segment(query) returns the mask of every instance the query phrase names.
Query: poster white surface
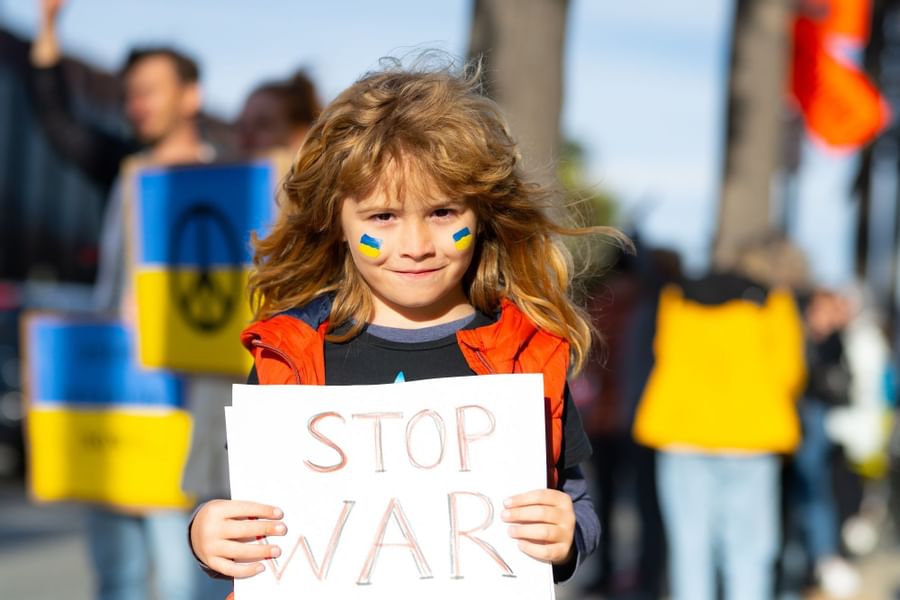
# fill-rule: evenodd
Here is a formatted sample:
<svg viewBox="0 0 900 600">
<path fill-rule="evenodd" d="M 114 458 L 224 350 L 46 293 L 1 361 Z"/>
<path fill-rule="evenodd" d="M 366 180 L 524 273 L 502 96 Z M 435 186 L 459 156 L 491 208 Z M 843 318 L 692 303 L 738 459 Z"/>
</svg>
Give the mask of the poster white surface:
<svg viewBox="0 0 900 600">
<path fill-rule="evenodd" d="M 520 552 L 500 517 L 505 497 L 546 486 L 545 430 L 542 376 L 522 374 L 451 378 L 370 386 L 234 386 L 232 407 L 226 408 L 232 498 L 269 503 L 283 510 L 288 535 L 268 540 L 281 546 L 282 555 L 257 576 L 235 582 L 236 600 L 295 598 L 340 599 L 392 599 L 509 598 L 543 600 L 554 598 L 551 567 Z"/>
</svg>

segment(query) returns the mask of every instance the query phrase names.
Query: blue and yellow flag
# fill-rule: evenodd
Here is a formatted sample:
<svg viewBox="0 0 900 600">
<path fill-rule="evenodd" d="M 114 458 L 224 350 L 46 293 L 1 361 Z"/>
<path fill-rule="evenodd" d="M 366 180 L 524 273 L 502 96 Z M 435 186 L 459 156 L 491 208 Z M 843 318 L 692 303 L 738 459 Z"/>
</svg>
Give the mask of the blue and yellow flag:
<svg viewBox="0 0 900 600">
<path fill-rule="evenodd" d="M 195 501 L 181 491 L 181 479 L 189 448 L 192 420 L 183 405 L 183 386 L 181 380 L 169 372 L 141 370 L 134 358 L 132 334 L 121 324 L 104 320 L 41 314 L 28 315 L 22 324 L 27 405 L 28 478 L 31 495 L 39 501 L 83 501 L 132 508 L 189 508 Z"/>
<path fill-rule="evenodd" d="M 239 335 L 251 318 L 246 292 L 248 268 L 251 262 L 250 241 L 252 231 L 262 235 L 274 216 L 274 198 L 277 175 L 275 166 L 267 162 L 241 165 L 211 165 L 145 170 L 137 175 L 135 200 L 132 214 L 133 234 L 134 291 L 136 300 L 139 359 L 142 366 L 180 371 L 245 375 L 251 366 L 250 355 L 240 346 Z"/>
</svg>

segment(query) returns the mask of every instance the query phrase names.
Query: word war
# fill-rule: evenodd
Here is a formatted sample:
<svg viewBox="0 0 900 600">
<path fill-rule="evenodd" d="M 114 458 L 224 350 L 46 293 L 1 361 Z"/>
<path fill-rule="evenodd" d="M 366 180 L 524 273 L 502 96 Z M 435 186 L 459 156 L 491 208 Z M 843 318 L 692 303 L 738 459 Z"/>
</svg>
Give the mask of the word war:
<svg viewBox="0 0 900 600">
<path fill-rule="evenodd" d="M 496 564 L 498 576 L 513 578 L 517 577 L 512 569 L 491 544 L 475 534 L 487 530 L 494 520 L 494 510 L 490 499 L 482 493 L 463 491 L 447 493 L 449 525 L 449 579 L 464 579 L 461 542 L 466 541 L 479 550 L 478 560 L 488 560 Z M 391 498 L 374 529 L 374 534 L 354 583 L 361 586 L 370 585 L 379 558 L 384 548 L 406 549 L 420 579 L 434 579 L 434 572 L 399 498 Z M 296 569 L 294 561 L 297 551 L 301 550 L 314 578 L 321 582 L 327 579 L 339 548 L 342 536 L 351 519 L 351 513 L 358 502 L 345 499 L 320 562 L 316 557 L 308 538 L 302 533 L 282 561 L 269 559 L 270 571 L 277 581 L 281 581 L 288 569 Z M 471 509 L 463 511 L 462 503 L 467 500 L 480 506 L 482 514 L 477 525 L 464 524 L 465 516 L 471 514 Z M 388 529 L 393 522 L 403 541 L 385 542 Z"/>
</svg>

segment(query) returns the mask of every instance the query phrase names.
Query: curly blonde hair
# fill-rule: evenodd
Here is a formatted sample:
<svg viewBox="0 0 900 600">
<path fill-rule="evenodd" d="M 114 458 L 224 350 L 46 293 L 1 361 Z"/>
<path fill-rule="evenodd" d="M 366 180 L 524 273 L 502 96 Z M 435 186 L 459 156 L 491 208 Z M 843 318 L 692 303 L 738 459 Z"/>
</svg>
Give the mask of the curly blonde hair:
<svg viewBox="0 0 900 600">
<path fill-rule="evenodd" d="M 476 309 L 491 314 L 505 297 L 511 300 L 539 327 L 568 340 L 572 351 L 572 363 L 577 371 L 583 363 L 590 346 L 592 330 L 587 314 L 571 300 L 572 257 L 558 236 L 602 233 L 622 241 L 621 233 L 606 227 L 573 228 L 560 225 L 551 218 L 553 195 L 545 188 L 525 180 L 516 146 L 498 106 L 480 92 L 480 68 L 476 63 L 457 73 L 450 67 L 409 71 L 396 66 L 364 76 L 333 100 L 318 117 L 282 183 L 279 217 L 268 237 L 253 240 L 255 268 L 249 280 L 256 319 L 264 319 L 328 293 L 335 294 L 330 317 L 331 328 L 353 321 L 355 325 L 337 340 L 348 339 L 357 334 L 372 313 L 371 291 L 356 269 L 341 232 L 340 213 L 344 198 L 365 198 L 385 182 L 388 166 L 402 164 L 404 172 L 418 173 L 448 198 L 465 198 L 478 219 L 477 249 L 462 284 L 468 299 Z"/>
</svg>

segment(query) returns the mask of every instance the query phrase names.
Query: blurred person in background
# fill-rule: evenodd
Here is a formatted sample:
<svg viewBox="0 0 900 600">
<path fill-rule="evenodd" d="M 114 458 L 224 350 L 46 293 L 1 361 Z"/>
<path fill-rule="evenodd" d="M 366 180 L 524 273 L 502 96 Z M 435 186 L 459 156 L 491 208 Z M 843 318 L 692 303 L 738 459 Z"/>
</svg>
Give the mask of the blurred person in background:
<svg viewBox="0 0 900 600">
<path fill-rule="evenodd" d="M 127 159 L 138 164 L 169 165 L 212 161 L 215 151 L 203 141 L 196 123 L 201 104 L 198 67 L 194 61 L 172 48 L 150 48 L 132 51 L 121 72 L 124 91 L 124 111 L 132 130 L 131 135 L 116 134 L 75 118 L 71 108 L 68 91 L 60 66 L 61 53 L 56 32 L 62 0 L 40 0 L 40 28 L 31 50 L 32 82 L 35 110 L 48 138 L 61 155 L 78 165 L 89 178 L 111 189 L 101 233 L 98 279 L 95 288 L 95 311 L 128 319 L 123 202 L 122 162 Z M 184 537 L 189 515 L 186 511 L 154 509 L 126 511 L 97 505 L 87 512 L 87 531 L 90 555 L 96 577 L 97 597 L 101 600 L 144 600 L 150 597 L 151 572 L 156 593 L 167 600 L 193 600 L 199 575 Z"/>
<path fill-rule="evenodd" d="M 890 419 L 895 398 L 891 350 L 885 327 L 885 316 L 864 287 L 858 285 L 847 292 L 848 320 L 841 334 L 850 378 L 847 402 L 829 409 L 825 421 L 825 430 L 830 439 L 840 447 L 843 459 L 837 463 L 835 492 L 841 529 L 841 539 L 848 552 L 859 557 L 874 551 L 882 537 L 888 510 Z"/>
<path fill-rule="evenodd" d="M 679 278 L 681 261 L 675 252 L 643 246 L 639 233 L 634 233 L 635 255 L 621 255 L 613 270 L 589 284 L 585 305 L 594 325 L 604 332 L 603 340 L 596 340 L 584 369 L 572 382 L 572 392 L 595 451 L 592 456 L 595 506 L 604 533 L 597 559 L 599 570 L 584 588 L 586 593 L 618 596 L 624 594 L 636 600 L 654 600 L 662 596 L 665 544 L 655 482 L 655 450 L 635 443 L 631 431 L 638 401 L 653 365 L 652 346 L 657 301 L 663 285 Z M 614 526 L 616 506 L 629 508 L 637 518 L 638 530 L 632 534 Z"/>
<path fill-rule="evenodd" d="M 284 81 L 270 81 L 259 85 L 248 95 L 236 124 L 240 152 L 245 158 L 266 157 L 290 161 L 305 138 L 307 132 L 321 109 L 314 84 L 303 71 L 299 71 Z M 227 454 L 225 450 L 225 434 L 224 406 L 230 405 L 230 389 L 225 394 L 196 405 L 193 415 L 195 422 L 191 448 L 183 479 L 183 489 L 203 501 L 227 496 L 229 492 Z"/>
<path fill-rule="evenodd" d="M 603 533 L 598 554 L 599 572 L 586 591 L 607 594 L 622 587 L 617 581 L 617 573 L 622 571 L 621 557 L 614 555 L 614 549 L 620 545 L 613 523 L 614 504 L 623 502 L 624 488 L 630 481 L 630 458 L 628 417 L 623 395 L 623 346 L 630 329 L 638 291 L 639 283 L 631 269 L 629 257 L 621 255 L 611 271 L 589 283 L 586 308 L 593 324 L 604 336 L 595 338 L 588 361 L 579 375 L 572 380 L 571 391 L 575 403 L 582 415 L 585 429 L 594 450 L 590 460 L 593 471 L 595 507 Z"/>
<path fill-rule="evenodd" d="M 107 130 L 75 117 L 60 64 L 61 54 L 57 32 L 57 22 L 64 0 L 40 0 L 40 25 L 31 49 L 31 85 L 35 112 L 50 143 L 67 160 L 79 167 L 90 179 L 111 190 L 105 213 L 100 245 L 100 262 L 95 293 L 95 309 L 104 312 L 117 312 L 123 284 L 123 233 L 119 176 L 125 158 L 135 157 L 142 162 L 163 165 L 211 161 L 215 154 L 214 149 L 202 140 L 196 123 L 201 103 L 198 67 L 192 59 L 171 48 L 159 47 L 132 50 L 121 71 L 124 95 L 124 111 L 132 130 L 129 134 Z"/>
<path fill-rule="evenodd" d="M 267 153 L 282 148 L 293 154 L 299 148 L 314 120 L 321 110 L 315 86 L 307 74 L 302 69 L 287 79 L 279 81 L 268 81 L 257 86 L 246 99 L 237 122 L 239 150 L 246 156 L 253 156 Z"/>
<path fill-rule="evenodd" d="M 840 522 L 834 492 L 833 467 L 839 449 L 826 433 L 826 417 L 833 408 L 847 405 L 849 400 L 850 374 L 846 361 L 842 334 L 849 321 L 850 313 L 846 300 L 832 291 L 820 289 L 814 291 L 805 303 L 804 313 L 808 378 L 806 388 L 798 407 L 804 436 L 789 469 L 789 516 L 802 530 L 807 557 L 816 582 L 831 598 L 847 598 L 855 596 L 860 584 L 858 572 L 841 556 L 839 541 Z"/>
<path fill-rule="evenodd" d="M 790 265 L 806 270 L 798 251 L 785 242 L 766 240 L 746 248 L 735 268 L 665 287 L 660 297 L 654 346 L 655 362 L 635 418 L 634 435 L 638 442 L 657 449 L 657 483 L 668 545 L 671 593 L 673 600 L 714 600 L 716 596 L 716 569 L 720 569 L 727 600 L 768 600 L 774 597 L 774 576 L 780 537 L 780 491 L 781 455 L 793 452 L 801 438 L 795 403 L 802 389 L 805 371 L 802 321 L 784 272 Z"/>
<path fill-rule="evenodd" d="M 57 21 L 65 0 L 40 0 L 40 21 L 37 35 L 31 47 L 31 88 L 35 112 L 50 142 L 65 159 L 75 164 L 92 180 L 107 189 L 111 189 L 125 158 L 143 150 L 159 163 L 194 162 L 202 146 L 196 124 L 200 103 L 199 75 L 196 63 L 173 49 L 163 47 L 134 52 L 126 61 L 121 73 L 124 91 L 124 111 L 131 128 L 130 132 L 114 131 L 77 119 L 73 113 L 69 91 L 61 66 L 61 53 L 57 32 Z"/>
<path fill-rule="evenodd" d="M 240 152 L 245 158 L 267 157 L 288 167 L 321 108 L 314 83 L 304 72 L 299 71 L 284 81 L 271 81 L 258 85 L 247 97 L 236 125 Z M 195 384 L 191 411 L 194 424 L 190 449 L 182 480 L 182 489 L 197 498 L 199 503 L 215 498 L 230 498 L 224 406 L 230 405 L 231 393 L 221 385 L 231 385 L 231 381 L 216 382 L 211 379 L 201 389 Z M 198 568 L 200 598 L 222 598 L 230 590 L 231 584 L 229 580 L 209 578 Z"/>
<path fill-rule="evenodd" d="M 891 383 L 893 392 L 892 396 L 894 403 L 894 424 L 888 444 L 888 459 L 889 463 L 888 478 L 888 515 L 893 526 L 894 544 L 900 546 L 900 402 L 897 397 L 898 375 L 900 371 L 900 367 L 897 363 L 900 356 L 895 347 L 893 375 Z"/>
<path fill-rule="evenodd" d="M 263 82 L 253 89 L 245 101 L 236 124 L 239 151 L 244 158 L 267 157 L 290 161 L 302 143 L 315 118 L 321 110 L 315 85 L 306 73 L 301 70 L 285 80 Z M 223 408 L 230 399 L 230 391 L 221 403 L 205 403 L 201 414 L 195 414 L 195 430 L 190 454 L 184 477 L 184 489 L 203 499 L 216 498 L 228 493 L 227 457 L 224 451 L 225 429 Z"/>
</svg>

